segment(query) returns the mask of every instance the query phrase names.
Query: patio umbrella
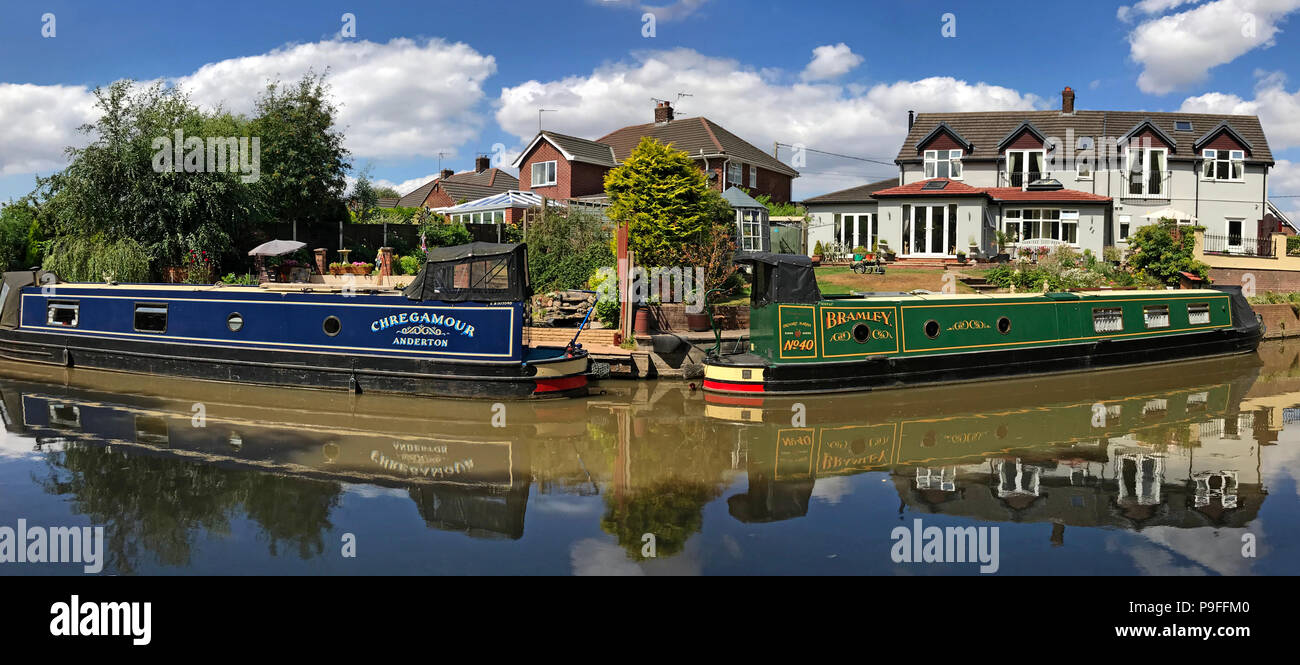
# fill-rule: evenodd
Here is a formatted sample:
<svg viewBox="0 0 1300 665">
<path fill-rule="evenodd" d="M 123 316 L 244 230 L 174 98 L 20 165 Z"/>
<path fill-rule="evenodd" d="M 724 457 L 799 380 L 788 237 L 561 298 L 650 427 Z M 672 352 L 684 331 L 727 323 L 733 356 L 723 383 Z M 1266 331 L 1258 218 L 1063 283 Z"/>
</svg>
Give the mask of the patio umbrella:
<svg viewBox="0 0 1300 665">
<path fill-rule="evenodd" d="M 1180 210 L 1168 207 L 1143 215 L 1143 217 L 1149 219 L 1157 219 L 1166 218 L 1181 221 L 1189 221 L 1193 223 L 1197 221 L 1196 217 Z"/>
<path fill-rule="evenodd" d="M 262 244 L 249 251 L 247 255 L 254 256 L 279 256 L 291 253 L 305 247 L 306 243 L 297 241 L 287 240 L 273 240 Z"/>
</svg>

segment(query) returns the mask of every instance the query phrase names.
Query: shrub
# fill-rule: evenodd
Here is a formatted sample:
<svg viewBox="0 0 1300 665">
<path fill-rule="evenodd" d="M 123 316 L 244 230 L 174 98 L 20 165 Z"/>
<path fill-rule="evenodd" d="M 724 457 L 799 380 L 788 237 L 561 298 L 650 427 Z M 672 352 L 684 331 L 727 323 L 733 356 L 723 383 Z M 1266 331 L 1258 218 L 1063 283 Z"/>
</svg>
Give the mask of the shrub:
<svg viewBox="0 0 1300 665">
<path fill-rule="evenodd" d="M 527 245 L 529 277 L 535 291 L 547 291 L 580 288 L 598 268 L 615 264 L 610 245 L 610 234 L 603 226 L 602 219 L 588 212 L 576 209 L 563 210 L 551 209 L 540 215 L 540 219 L 530 225 Z"/>
<path fill-rule="evenodd" d="M 1300 255 L 1300 236 L 1287 236 L 1287 254 L 1293 256 Z"/>
<path fill-rule="evenodd" d="M 125 239 L 112 242 L 105 242 L 98 238 L 64 237 L 52 241 L 42 266 L 46 270 L 54 272 L 60 279 L 72 282 L 100 282 L 105 281 L 128 282 L 148 282 L 150 275 L 150 265 L 143 246 L 135 240 Z"/>
<path fill-rule="evenodd" d="M 422 258 L 411 255 L 404 255 L 399 257 L 398 262 L 399 274 L 406 275 L 413 275 L 418 274 L 423 265 Z"/>
<path fill-rule="evenodd" d="M 221 283 L 229 285 L 253 285 L 257 284 L 257 280 L 252 274 L 237 274 L 232 272 L 227 274 L 220 279 Z"/>
<path fill-rule="evenodd" d="M 1129 258 L 1129 263 L 1137 277 L 1147 277 L 1166 285 L 1176 285 L 1179 280 L 1179 272 L 1186 272 L 1197 275 L 1203 279 L 1208 277 L 1210 266 L 1194 259 L 1194 235 L 1191 228 L 1177 226 L 1174 220 L 1162 219 L 1157 223 L 1139 227 L 1128 240 L 1133 251 Z"/>
</svg>

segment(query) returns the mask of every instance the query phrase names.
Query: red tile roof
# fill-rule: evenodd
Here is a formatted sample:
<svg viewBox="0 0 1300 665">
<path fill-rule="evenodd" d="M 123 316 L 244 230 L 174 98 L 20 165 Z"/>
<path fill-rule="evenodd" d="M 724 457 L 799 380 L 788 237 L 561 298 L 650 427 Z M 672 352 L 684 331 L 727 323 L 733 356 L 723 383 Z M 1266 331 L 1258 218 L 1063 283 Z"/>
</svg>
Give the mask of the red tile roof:
<svg viewBox="0 0 1300 665">
<path fill-rule="evenodd" d="M 1004 187 L 982 188 L 973 187 L 961 182 L 940 178 L 934 178 L 874 192 L 871 197 L 918 196 L 982 196 L 995 201 L 1038 202 L 1109 203 L 1112 198 L 1078 190 L 1063 189 L 1055 190 L 1023 190 L 1017 187 Z M 924 189 L 927 183 L 946 180 L 947 184 L 943 189 Z"/>
<path fill-rule="evenodd" d="M 985 194 L 985 189 L 972 187 L 961 182 L 942 178 L 935 178 L 877 191 L 871 196 L 878 197 L 905 196 L 914 196 L 918 195 L 929 196 L 981 196 Z M 943 189 L 924 190 L 922 189 L 927 183 L 946 180 L 947 184 Z"/>
<path fill-rule="evenodd" d="M 1017 187 L 1002 187 L 998 188 L 985 188 L 985 192 L 995 201 L 1074 202 L 1087 202 L 1106 203 L 1112 201 L 1110 197 L 1077 190 L 1064 189 L 1056 190 L 1023 190 Z"/>
</svg>

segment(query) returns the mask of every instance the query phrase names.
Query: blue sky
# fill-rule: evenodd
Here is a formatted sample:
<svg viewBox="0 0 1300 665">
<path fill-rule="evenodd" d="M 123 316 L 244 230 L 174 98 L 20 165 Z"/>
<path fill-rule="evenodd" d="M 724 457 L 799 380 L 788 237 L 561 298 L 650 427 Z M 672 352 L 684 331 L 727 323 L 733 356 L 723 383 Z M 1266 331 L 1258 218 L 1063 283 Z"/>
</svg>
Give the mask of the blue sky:
<svg viewBox="0 0 1300 665">
<path fill-rule="evenodd" d="M 1293 36 L 1300 0 L 1144 0 L 1134 3 L 774 1 L 770 0 L 555 0 L 551 2 L 246 2 L 202 3 L 6 2 L 0 9 L 0 201 L 30 191 L 34 174 L 60 168 L 62 146 L 79 141 L 74 128 L 91 117 L 89 90 L 122 78 L 165 81 L 187 88 L 199 103 L 244 110 L 269 77 L 294 79 L 307 68 L 329 69 L 355 163 L 377 179 L 408 189 L 443 166 L 466 170 L 480 151 L 509 161 L 537 127 L 537 107 L 559 109 L 544 119 L 546 128 L 594 138 L 618 127 L 651 119 L 652 97 L 676 99 L 682 115 L 705 115 L 769 151 L 773 141 L 891 161 L 906 127 L 906 112 L 1056 107 L 1062 86 L 1074 87 L 1080 108 L 1250 112 L 1261 116 L 1279 165 L 1270 179 L 1274 196 L 1300 193 L 1300 40 Z M 892 175 L 890 166 L 816 156 L 795 184 L 798 198 Z M 344 13 L 355 15 L 356 37 L 339 35 Z M 645 13 L 655 14 L 653 37 L 647 37 Z M 1283 209 L 1300 210 L 1300 199 L 1288 199 Z"/>
</svg>

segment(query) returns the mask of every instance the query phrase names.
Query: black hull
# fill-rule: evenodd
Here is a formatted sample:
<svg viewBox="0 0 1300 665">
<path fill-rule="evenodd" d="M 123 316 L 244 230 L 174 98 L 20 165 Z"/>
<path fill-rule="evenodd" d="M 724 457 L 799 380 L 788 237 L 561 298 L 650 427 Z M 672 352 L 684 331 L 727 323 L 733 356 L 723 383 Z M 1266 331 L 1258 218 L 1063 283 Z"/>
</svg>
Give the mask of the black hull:
<svg viewBox="0 0 1300 665">
<path fill-rule="evenodd" d="M 342 391 L 388 393 L 419 396 L 510 400 L 585 396 L 588 392 L 584 352 L 574 356 L 585 366 L 580 372 L 540 380 L 534 374 L 548 362 L 527 363 L 457 362 L 407 358 L 240 348 L 236 347 L 164 343 L 28 332 L 21 330 L 0 330 L 0 358 L 49 365 L 244 384 Z"/>
<path fill-rule="evenodd" d="M 709 380 L 707 370 L 704 388 L 712 392 L 750 395 L 866 391 L 898 388 L 911 386 L 987 380 L 1021 375 L 1072 372 L 1249 353 L 1257 349 L 1264 332 L 1261 325 L 1141 339 L 1109 339 L 1086 343 L 1003 350 L 941 354 L 896 358 L 881 357 L 845 362 L 771 364 L 750 353 L 709 359 L 706 364 L 722 368 L 753 369 L 754 381 L 729 380 Z"/>
</svg>

